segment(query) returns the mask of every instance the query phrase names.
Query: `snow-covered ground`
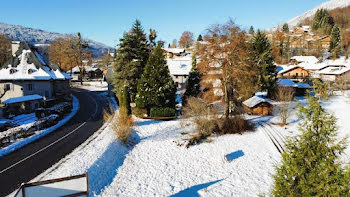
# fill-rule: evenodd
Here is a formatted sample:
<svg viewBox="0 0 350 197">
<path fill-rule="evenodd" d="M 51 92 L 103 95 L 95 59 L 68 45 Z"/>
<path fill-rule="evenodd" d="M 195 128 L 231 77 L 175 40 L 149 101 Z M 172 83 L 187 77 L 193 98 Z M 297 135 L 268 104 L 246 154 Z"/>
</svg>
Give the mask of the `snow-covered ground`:
<svg viewBox="0 0 350 197">
<path fill-rule="evenodd" d="M 77 98 L 73 96 L 73 110 L 55 125 L 51 127 L 38 131 L 36 131 L 34 135 L 31 136 L 14 142 L 8 146 L 1 149 L 0 150 L 0 157 L 10 153 L 46 135 L 54 131 L 65 124 L 66 123 L 76 114 L 79 109 L 79 102 Z M 37 119 L 34 113 L 30 114 L 24 115 L 22 115 L 15 117 L 15 121 L 24 128 L 26 127 L 30 127 L 34 124 Z"/>
<path fill-rule="evenodd" d="M 108 89 L 108 85 L 107 82 L 103 81 L 89 81 L 87 82 L 83 82 L 83 85 L 80 84 L 80 82 L 72 82 L 72 86 L 75 87 L 84 89 L 92 91 L 103 91 Z"/>
<path fill-rule="evenodd" d="M 255 131 L 239 134 L 226 135 L 213 138 L 211 142 L 205 142 L 188 148 L 177 146 L 176 142 L 186 137 L 180 133 L 193 130 L 192 126 L 182 127 L 179 119 L 168 121 L 145 120 L 134 117 L 135 122 L 133 140 L 136 144 L 132 147 L 124 145 L 117 139 L 115 134 L 108 124 L 103 127 L 86 142 L 57 164 L 32 181 L 62 177 L 88 172 L 91 196 L 257 196 L 261 194 L 268 194 L 273 181 L 271 176 L 274 172 L 274 166 L 278 164 L 281 158 L 277 150 L 262 128 L 258 127 Z M 348 118 L 350 106 L 350 99 L 342 96 L 336 96 L 321 104 L 338 118 L 340 136 L 350 134 Z M 272 126 L 285 136 L 292 136 L 297 133 L 298 119 L 295 110 L 289 120 L 289 125 L 285 127 L 274 125 Z M 272 123 L 279 122 L 278 117 L 251 117 L 256 122 L 266 121 Z M 349 146 L 344 157 L 348 158 L 350 151 Z M 305 104 L 305 99 L 300 101 Z M 292 106 L 296 109 L 296 103 Z"/>
</svg>

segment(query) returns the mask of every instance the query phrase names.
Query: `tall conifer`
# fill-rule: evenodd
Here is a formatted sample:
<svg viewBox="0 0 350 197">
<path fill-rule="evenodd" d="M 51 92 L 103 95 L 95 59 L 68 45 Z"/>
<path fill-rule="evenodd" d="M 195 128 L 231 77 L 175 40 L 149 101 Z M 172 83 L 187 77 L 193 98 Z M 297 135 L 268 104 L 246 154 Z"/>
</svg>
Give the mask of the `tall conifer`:
<svg viewBox="0 0 350 197">
<path fill-rule="evenodd" d="M 148 109 L 147 110 L 149 114 L 150 109 L 154 107 L 167 107 L 174 108 L 175 106 L 176 88 L 173 80 L 170 75 L 169 70 L 167 66 L 166 61 L 161 48 L 161 45 L 158 43 L 157 47 L 154 49 L 149 58 L 143 74 L 140 81 L 139 80 L 137 88 L 136 105 L 140 108 Z"/>
</svg>

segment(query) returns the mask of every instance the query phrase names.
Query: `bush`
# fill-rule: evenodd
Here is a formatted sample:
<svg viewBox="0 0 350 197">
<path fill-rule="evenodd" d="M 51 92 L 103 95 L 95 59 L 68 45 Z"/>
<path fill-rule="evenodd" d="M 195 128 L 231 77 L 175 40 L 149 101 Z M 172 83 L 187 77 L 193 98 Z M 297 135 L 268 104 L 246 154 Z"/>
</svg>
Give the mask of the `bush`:
<svg viewBox="0 0 350 197">
<path fill-rule="evenodd" d="M 112 129 L 116 132 L 117 136 L 118 139 L 125 143 L 127 143 L 129 138 L 131 135 L 132 122 L 133 122 L 132 118 L 126 113 L 128 112 L 127 108 L 123 107 L 120 107 L 119 112 L 118 118 L 113 120 L 112 123 Z"/>
<path fill-rule="evenodd" d="M 150 116 L 153 117 L 172 117 L 176 116 L 176 110 L 172 108 L 151 108 L 150 112 Z"/>
</svg>

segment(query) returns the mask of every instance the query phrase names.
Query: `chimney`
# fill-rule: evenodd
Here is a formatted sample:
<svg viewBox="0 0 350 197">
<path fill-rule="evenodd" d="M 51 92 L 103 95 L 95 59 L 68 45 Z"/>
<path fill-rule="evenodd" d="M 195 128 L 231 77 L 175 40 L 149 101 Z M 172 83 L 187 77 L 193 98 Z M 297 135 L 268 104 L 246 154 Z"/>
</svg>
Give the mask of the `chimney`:
<svg viewBox="0 0 350 197">
<path fill-rule="evenodd" d="M 12 55 L 14 55 L 17 51 L 18 50 L 20 45 L 20 41 L 12 41 L 12 47 L 11 45 L 12 51 Z"/>
</svg>

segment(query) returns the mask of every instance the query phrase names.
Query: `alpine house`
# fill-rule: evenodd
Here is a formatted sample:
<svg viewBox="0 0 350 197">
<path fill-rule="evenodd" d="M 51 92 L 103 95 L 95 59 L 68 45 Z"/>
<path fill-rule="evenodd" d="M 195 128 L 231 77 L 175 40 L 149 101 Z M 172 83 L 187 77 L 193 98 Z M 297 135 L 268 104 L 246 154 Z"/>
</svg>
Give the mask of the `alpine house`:
<svg viewBox="0 0 350 197">
<path fill-rule="evenodd" d="M 46 58 L 39 53 L 36 47 L 30 46 L 26 43 L 18 42 L 12 42 L 12 57 L 4 64 L 0 68 L 0 101 L 2 105 L 3 112 L 7 114 L 13 114 L 28 113 L 33 111 L 42 105 L 52 102 L 57 102 L 71 100 L 70 83 L 71 77 L 59 69 L 57 66 L 47 63 Z"/>
</svg>

